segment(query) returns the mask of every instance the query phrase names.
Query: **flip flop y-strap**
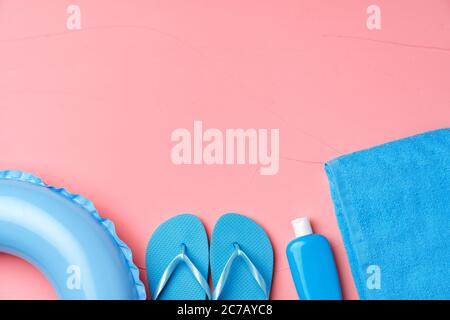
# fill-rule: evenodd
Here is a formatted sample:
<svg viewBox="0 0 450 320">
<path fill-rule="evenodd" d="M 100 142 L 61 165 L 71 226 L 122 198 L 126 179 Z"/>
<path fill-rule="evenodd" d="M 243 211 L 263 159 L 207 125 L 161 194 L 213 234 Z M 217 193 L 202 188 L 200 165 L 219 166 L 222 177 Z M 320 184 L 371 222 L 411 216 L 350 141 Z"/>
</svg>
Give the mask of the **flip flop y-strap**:
<svg viewBox="0 0 450 320">
<path fill-rule="evenodd" d="M 157 300 L 159 296 L 163 291 L 171 276 L 177 267 L 180 263 L 184 262 L 196 280 L 205 292 L 208 298 L 211 299 L 211 295 L 208 283 L 201 273 L 198 269 L 186 254 L 186 245 L 182 243 L 182 251 L 177 255 L 173 259 L 168 265 L 164 271 L 158 284 L 156 288 L 154 296 L 154 300 Z"/>
<path fill-rule="evenodd" d="M 265 298 L 267 299 L 269 298 L 267 289 L 266 282 L 261 274 L 257 268 L 245 252 L 241 249 L 237 243 L 234 244 L 235 249 L 225 265 L 225 266 L 222 272 L 215 288 L 212 296 L 212 300 L 218 300 L 227 281 L 232 266 L 237 257 L 241 257 L 247 265 L 252 275 L 264 294 Z"/>
</svg>

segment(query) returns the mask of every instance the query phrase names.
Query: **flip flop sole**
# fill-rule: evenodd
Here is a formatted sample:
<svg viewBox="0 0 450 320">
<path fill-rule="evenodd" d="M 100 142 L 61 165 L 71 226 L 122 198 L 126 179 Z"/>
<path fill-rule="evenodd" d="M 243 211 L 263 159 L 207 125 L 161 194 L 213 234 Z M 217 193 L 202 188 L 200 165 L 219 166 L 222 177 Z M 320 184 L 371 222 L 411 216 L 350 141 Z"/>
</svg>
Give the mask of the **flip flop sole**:
<svg viewBox="0 0 450 320">
<path fill-rule="evenodd" d="M 198 269 L 204 278 L 208 280 L 209 257 L 208 238 L 204 227 L 200 220 L 195 216 L 190 214 L 180 214 L 164 222 L 156 229 L 148 243 L 146 258 L 146 264 L 148 281 L 151 297 L 155 297 L 155 291 L 160 280 L 166 268 L 175 256 L 181 253 L 183 243 L 186 247 L 186 254 Z M 187 266 L 183 263 L 178 265 L 158 298 L 160 300 L 205 300 L 206 296 L 205 292 L 201 287 Z"/>
<path fill-rule="evenodd" d="M 229 258 L 233 253 L 235 249 L 235 242 L 244 251 L 259 271 L 265 280 L 268 292 L 270 292 L 273 270 L 273 251 L 271 243 L 265 231 L 255 222 L 249 218 L 239 214 L 230 213 L 222 216 L 217 222 L 212 233 L 210 253 L 210 261 L 213 287 L 215 287 Z M 219 298 L 222 300 L 260 300 L 265 299 L 264 294 L 249 269 L 247 265 L 241 258 L 237 258 L 234 262 L 227 281 Z"/>
</svg>

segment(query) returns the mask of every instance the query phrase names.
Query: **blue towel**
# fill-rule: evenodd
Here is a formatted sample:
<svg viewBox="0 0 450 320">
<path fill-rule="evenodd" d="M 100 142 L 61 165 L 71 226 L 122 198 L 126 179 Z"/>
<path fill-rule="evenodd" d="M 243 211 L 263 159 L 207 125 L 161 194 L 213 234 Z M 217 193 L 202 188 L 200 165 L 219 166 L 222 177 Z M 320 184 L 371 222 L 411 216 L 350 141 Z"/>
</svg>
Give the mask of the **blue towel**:
<svg viewBox="0 0 450 320">
<path fill-rule="evenodd" d="M 445 128 L 392 142 L 337 158 L 326 163 L 325 167 L 328 177 L 338 223 L 343 238 L 354 280 L 361 299 L 450 299 L 450 128 Z"/>
</svg>

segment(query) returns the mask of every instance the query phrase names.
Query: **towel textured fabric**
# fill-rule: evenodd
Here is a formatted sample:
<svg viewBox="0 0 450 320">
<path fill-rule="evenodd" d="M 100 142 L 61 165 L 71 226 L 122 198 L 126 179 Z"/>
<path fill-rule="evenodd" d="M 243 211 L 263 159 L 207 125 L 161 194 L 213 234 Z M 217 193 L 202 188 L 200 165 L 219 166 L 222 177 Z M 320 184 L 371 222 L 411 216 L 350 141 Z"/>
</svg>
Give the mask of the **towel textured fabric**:
<svg viewBox="0 0 450 320">
<path fill-rule="evenodd" d="M 355 282 L 361 299 L 450 299 L 450 128 L 429 132 L 392 142 L 337 158 L 326 163 L 325 168 L 329 181 L 339 227 L 341 231 Z"/>
</svg>

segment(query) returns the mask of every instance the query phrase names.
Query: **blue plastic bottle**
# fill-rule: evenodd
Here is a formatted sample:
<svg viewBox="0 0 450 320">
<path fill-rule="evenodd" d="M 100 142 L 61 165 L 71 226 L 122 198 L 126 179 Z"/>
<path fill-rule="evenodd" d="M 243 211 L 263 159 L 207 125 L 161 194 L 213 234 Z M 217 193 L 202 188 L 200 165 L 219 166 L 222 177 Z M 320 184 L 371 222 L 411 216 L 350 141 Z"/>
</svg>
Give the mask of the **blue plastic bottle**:
<svg viewBox="0 0 450 320">
<path fill-rule="evenodd" d="M 310 222 L 308 218 L 304 217 L 292 221 L 293 226 L 296 238 L 288 244 L 286 252 L 291 272 L 296 288 L 298 295 L 301 300 L 342 300 L 342 295 L 338 275 L 332 251 L 328 240 L 323 236 L 319 234 L 313 234 Z"/>
</svg>

